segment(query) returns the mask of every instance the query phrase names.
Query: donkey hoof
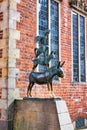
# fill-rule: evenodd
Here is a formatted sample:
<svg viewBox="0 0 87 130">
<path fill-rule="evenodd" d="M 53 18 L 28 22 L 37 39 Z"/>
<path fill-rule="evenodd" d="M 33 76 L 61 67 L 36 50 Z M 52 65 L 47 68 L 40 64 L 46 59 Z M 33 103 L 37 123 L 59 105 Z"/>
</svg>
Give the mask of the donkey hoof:
<svg viewBox="0 0 87 130">
<path fill-rule="evenodd" d="M 53 98 L 53 96 L 54 95 L 50 94 L 50 98 Z"/>
</svg>

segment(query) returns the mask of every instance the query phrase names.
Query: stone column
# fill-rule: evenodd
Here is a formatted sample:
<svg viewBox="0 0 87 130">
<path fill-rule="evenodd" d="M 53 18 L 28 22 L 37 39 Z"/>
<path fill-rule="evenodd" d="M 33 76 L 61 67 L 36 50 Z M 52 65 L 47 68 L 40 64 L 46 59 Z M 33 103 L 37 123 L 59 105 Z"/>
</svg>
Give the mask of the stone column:
<svg viewBox="0 0 87 130">
<path fill-rule="evenodd" d="M 16 68 L 16 59 L 20 57 L 20 50 L 16 48 L 17 39 L 18 41 L 20 38 L 20 33 L 16 28 L 17 21 L 18 22 L 20 22 L 20 14 L 21 13 L 17 12 L 17 3 L 21 2 L 19 1 L 21 0 L 10 0 L 9 7 L 9 40 L 8 44 L 9 48 L 8 53 L 8 106 L 12 103 L 14 99 L 19 97 L 19 93 L 18 91 L 20 90 L 16 89 L 16 78 L 20 77 L 19 76 L 19 69 Z"/>
<path fill-rule="evenodd" d="M 8 0 L 0 0 L 0 88 L 1 94 L 0 99 L 1 97 L 0 102 L 1 116 L 1 120 L 7 120 L 7 106 L 8 108 L 7 101 L 7 86 L 8 82 L 7 84 L 8 70 L 8 65 L 7 67 L 8 63 L 7 65 L 8 59 Z"/>
<path fill-rule="evenodd" d="M 14 99 L 15 98 L 19 97 L 18 89 L 16 89 L 16 79 L 19 75 L 19 69 L 16 68 L 16 59 L 19 58 L 20 54 L 20 53 L 19 49 L 16 49 L 16 40 L 19 40 L 20 38 L 20 33 L 17 29 L 16 31 L 16 23 L 20 21 L 20 13 L 17 12 L 17 4 L 21 1 L 19 0 L 0 0 L 0 130 L 7 130 L 8 128 L 8 110 L 10 106 Z"/>
</svg>

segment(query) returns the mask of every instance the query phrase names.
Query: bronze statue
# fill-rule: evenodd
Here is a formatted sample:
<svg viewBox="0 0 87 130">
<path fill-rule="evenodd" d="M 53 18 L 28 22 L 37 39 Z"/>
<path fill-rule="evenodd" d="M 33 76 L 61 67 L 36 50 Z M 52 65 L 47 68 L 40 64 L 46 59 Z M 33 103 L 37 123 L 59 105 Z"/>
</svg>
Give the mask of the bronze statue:
<svg viewBox="0 0 87 130">
<path fill-rule="evenodd" d="M 27 96 L 32 96 L 31 93 L 32 88 L 35 83 L 40 84 L 47 84 L 48 88 L 48 90 L 49 92 L 51 88 L 51 92 L 53 96 L 53 92 L 52 81 L 53 77 L 56 75 L 62 78 L 64 77 L 64 73 L 61 67 L 62 67 L 65 62 L 65 60 L 61 65 L 59 61 L 59 63 L 58 66 L 56 66 L 52 67 L 47 70 L 46 70 L 43 72 L 35 72 L 33 71 L 30 73 L 29 80 L 30 81 L 27 92 Z"/>
<path fill-rule="evenodd" d="M 47 56 L 45 56 L 41 61 L 40 58 L 37 58 L 32 61 L 34 62 L 33 71 L 37 66 L 38 64 L 46 66 L 48 69 L 49 65 L 49 61 L 55 57 L 55 52 L 54 51 L 50 51 L 52 52 Z"/>
<path fill-rule="evenodd" d="M 34 50 L 36 58 L 33 61 L 34 65 L 32 69 L 32 71 L 29 76 L 29 83 L 27 91 L 27 96 L 31 96 L 30 97 L 32 96 L 31 93 L 33 85 L 36 83 L 40 85 L 45 84 L 47 84 L 48 90 L 48 91 L 52 90 L 51 91 L 52 96 L 54 96 L 53 92 L 52 81 L 53 77 L 57 75 L 58 76 L 62 78 L 64 77 L 64 73 L 62 69 L 63 64 L 64 66 L 65 60 L 63 63 L 59 62 L 58 61 L 58 65 L 54 66 L 49 68 L 49 64 L 50 60 L 54 58 L 55 54 L 54 50 L 53 52 L 52 50 L 50 54 L 48 52 L 48 48 L 49 48 L 46 42 L 47 42 L 49 31 L 50 33 L 50 30 L 46 30 L 43 34 L 42 36 L 38 36 L 35 38 L 35 42 L 38 42 L 39 44 L 39 48 L 35 48 Z M 40 65 L 45 66 L 46 66 L 46 70 L 43 71 L 45 72 L 35 72 L 35 69 L 39 63 Z M 42 60 L 41 58 L 40 55 L 41 56 L 43 56 Z"/>
<path fill-rule="evenodd" d="M 35 48 L 34 51 L 36 57 L 37 57 L 41 54 L 43 53 L 45 56 L 45 52 L 47 54 L 46 52 L 48 52 L 48 46 L 46 45 L 44 46 L 40 46 L 39 48 Z"/>
<path fill-rule="evenodd" d="M 42 36 L 38 36 L 35 38 L 35 42 L 41 44 L 42 45 L 46 44 L 48 37 L 48 33 L 49 35 L 50 30 L 46 30 L 46 32 L 45 30 Z"/>
</svg>

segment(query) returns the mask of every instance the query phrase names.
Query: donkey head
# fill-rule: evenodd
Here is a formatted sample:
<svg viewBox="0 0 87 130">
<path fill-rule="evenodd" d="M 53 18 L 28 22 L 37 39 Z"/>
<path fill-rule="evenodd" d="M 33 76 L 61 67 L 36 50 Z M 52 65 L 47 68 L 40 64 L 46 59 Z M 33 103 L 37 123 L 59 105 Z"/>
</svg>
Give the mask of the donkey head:
<svg viewBox="0 0 87 130">
<path fill-rule="evenodd" d="M 64 65 L 65 61 L 62 63 L 59 61 L 57 68 L 58 70 L 58 74 L 57 75 L 62 78 L 64 77 L 64 73 L 62 67 Z"/>
</svg>

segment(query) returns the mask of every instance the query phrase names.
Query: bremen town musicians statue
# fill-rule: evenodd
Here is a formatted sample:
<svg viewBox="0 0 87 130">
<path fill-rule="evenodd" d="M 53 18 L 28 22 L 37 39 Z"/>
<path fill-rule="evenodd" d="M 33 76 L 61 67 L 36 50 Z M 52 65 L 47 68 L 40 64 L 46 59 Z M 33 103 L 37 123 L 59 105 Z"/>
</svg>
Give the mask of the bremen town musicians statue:
<svg viewBox="0 0 87 130">
<path fill-rule="evenodd" d="M 49 64 L 50 60 L 54 58 L 55 54 L 54 50 L 53 52 L 52 50 L 51 52 L 48 56 L 48 52 L 49 46 L 47 44 L 48 35 L 50 31 L 51 30 L 46 30 L 43 35 L 44 36 L 38 36 L 35 38 L 35 42 L 38 43 L 39 43 L 39 48 L 35 48 L 34 50 L 36 58 L 33 61 L 34 64 L 33 67 L 32 71 L 29 76 L 29 83 L 27 91 L 27 97 L 30 96 L 30 97 L 32 96 L 31 93 L 33 85 L 36 83 L 40 85 L 43 84 L 47 84 L 48 90 L 49 92 L 51 89 L 51 95 L 54 97 L 53 91 L 52 80 L 55 75 L 56 75 L 62 78 L 64 77 L 64 73 L 62 69 L 63 64 L 64 66 L 65 60 L 63 63 L 59 62 L 58 63 L 56 66 L 50 67 L 49 68 Z M 35 70 L 38 65 L 46 66 L 45 67 L 45 68 L 44 72 L 36 72 Z"/>
</svg>

